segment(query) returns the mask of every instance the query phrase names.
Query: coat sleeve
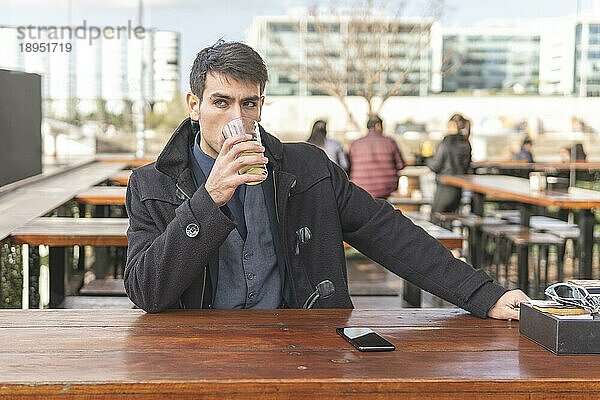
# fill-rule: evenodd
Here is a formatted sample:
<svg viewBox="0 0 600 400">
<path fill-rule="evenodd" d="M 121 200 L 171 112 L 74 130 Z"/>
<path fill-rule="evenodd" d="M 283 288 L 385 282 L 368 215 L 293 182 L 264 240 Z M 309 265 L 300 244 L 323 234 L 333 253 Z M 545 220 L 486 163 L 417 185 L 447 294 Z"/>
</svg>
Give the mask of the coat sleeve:
<svg viewBox="0 0 600 400">
<path fill-rule="evenodd" d="M 199 274 L 207 267 L 210 256 L 215 252 L 235 225 L 218 207 L 203 187 L 199 188 L 189 200 L 185 200 L 175 211 L 175 218 L 167 224 L 166 229 L 162 230 L 156 224 L 151 211 L 140 196 L 138 178 L 134 171 L 127 190 L 126 206 L 130 224 L 127 232 L 128 244 L 127 260 L 124 275 L 125 288 L 130 299 L 139 307 L 148 312 L 161 312 L 176 304 L 182 294 Z M 194 228 L 198 229 L 194 237 Z"/>
<path fill-rule="evenodd" d="M 426 163 L 430 170 L 438 174 L 439 174 L 446 160 L 447 154 L 446 155 L 447 149 L 447 144 L 445 140 L 442 140 L 438 146 L 435 153 L 433 157 L 429 158 Z"/>
<path fill-rule="evenodd" d="M 384 200 L 373 199 L 369 194 L 349 181 L 338 167 L 331 164 L 332 180 L 337 201 L 344 240 L 367 256 L 401 277 L 426 290 L 482 318 L 486 317 L 488 311 L 507 290 L 493 282 L 492 278 L 481 269 L 476 269 L 454 257 L 445 247 Z"/>
</svg>

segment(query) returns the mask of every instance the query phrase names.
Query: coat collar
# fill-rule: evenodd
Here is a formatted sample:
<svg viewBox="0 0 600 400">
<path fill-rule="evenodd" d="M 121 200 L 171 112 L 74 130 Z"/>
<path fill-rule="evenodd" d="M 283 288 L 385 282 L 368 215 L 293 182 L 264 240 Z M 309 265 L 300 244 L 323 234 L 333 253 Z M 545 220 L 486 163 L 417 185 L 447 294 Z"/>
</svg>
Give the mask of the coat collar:
<svg viewBox="0 0 600 400">
<path fill-rule="evenodd" d="M 180 181 L 183 173 L 186 177 L 189 173 L 184 174 L 185 170 L 189 170 L 188 165 L 188 155 L 192 144 L 194 140 L 194 135 L 189 117 L 180 123 L 158 157 L 155 165 L 157 170 L 169 176 L 178 181 Z M 280 168 L 280 163 L 283 156 L 283 144 L 276 138 L 267 132 L 260 126 L 261 137 L 265 150 L 266 155 L 273 164 L 274 170 L 278 171 Z"/>
</svg>

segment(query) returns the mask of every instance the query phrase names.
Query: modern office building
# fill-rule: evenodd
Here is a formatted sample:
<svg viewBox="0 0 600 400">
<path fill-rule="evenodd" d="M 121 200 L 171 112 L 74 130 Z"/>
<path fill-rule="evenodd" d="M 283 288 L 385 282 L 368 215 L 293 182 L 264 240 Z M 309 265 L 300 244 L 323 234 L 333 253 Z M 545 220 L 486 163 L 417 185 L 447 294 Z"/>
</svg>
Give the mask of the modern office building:
<svg viewBox="0 0 600 400">
<path fill-rule="evenodd" d="M 540 49 L 540 71 L 539 75 L 540 79 L 539 93 L 543 95 L 573 95 L 574 61 L 575 25 L 574 18 L 566 18 L 561 18 L 543 19 L 539 21 L 531 21 L 532 24 L 540 27 L 541 34 Z"/>
<path fill-rule="evenodd" d="M 119 113 L 126 106 L 145 99 L 146 103 L 153 107 L 163 104 L 171 100 L 179 88 L 179 70 L 180 40 L 179 33 L 167 31 L 146 30 L 143 39 L 123 37 L 109 39 L 102 37 L 94 40 L 73 38 L 58 41 L 63 44 L 70 43 L 70 52 L 64 48 L 54 51 L 39 52 L 27 51 L 23 47 L 28 43 L 58 42 L 55 40 L 42 40 L 33 41 L 27 38 L 20 39 L 16 27 L 0 27 L 0 42 L 2 46 L 3 55 L 0 59 L 0 68 L 39 73 L 42 77 L 42 92 L 47 114 L 65 118 L 75 110 L 82 115 L 88 115 L 97 111 L 101 104 L 110 112 Z"/>
<path fill-rule="evenodd" d="M 483 27 L 452 29 L 443 30 L 442 61 L 443 66 L 442 91 L 447 92 L 462 92 L 476 90 L 485 90 L 491 92 L 514 93 L 518 94 L 527 93 L 538 93 L 539 89 L 540 59 L 540 46 L 541 36 L 539 31 L 525 28 L 481 26 Z"/>
<path fill-rule="evenodd" d="M 370 84 L 378 96 L 398 85 L 396 95 L 424 95 L 442 92 L 451 93 L 523 94 L 600 96 L 600 19 L 585 17 L 544 18 L 533 20 L 489 20 L 470 28 L 445 28 L 433 19 L 400 19 L 379 15 L 371 16 L 367 19 L 349 16 L 316 16 L 304 11 L 292 10 L 287 15 L 255 17 L 246 39 L 264 56 L 269 68 L 270 80 L 266 90 L 268 95 L 307 95 L 330 94 L 325 86 L 314 83 L 328 81 L 337 87 L 342 95 L 356 95 Z"/>
<path fill-rule="evenodd" d="M 329 93 L 325 82 L 336 87 L 342 95 L 356 95 L 370 89 L 379 95 L 392 91 L 397 95 L 426 95 L 432 91 L 432 58 L 430 41 L 438 24 L 432 19 L 399 19 L 376 14 L 367 18 L 347 15 L 321 17 L 304 13 L 281 16 L 255 17 L 248 36 L 248 42 L 263 55 L 269 68 L 270 78 L 266 93 L 272 95 L 316 95 Z"/>
<path fill-rule="evenodd" d="M 574 94 L 583 97 L 596 97 L 600 96 L 600 19 L 578 20 L 574 28 L 575 33 L 574 48 L 574 64 L 573 87 Z"/>
</svg>

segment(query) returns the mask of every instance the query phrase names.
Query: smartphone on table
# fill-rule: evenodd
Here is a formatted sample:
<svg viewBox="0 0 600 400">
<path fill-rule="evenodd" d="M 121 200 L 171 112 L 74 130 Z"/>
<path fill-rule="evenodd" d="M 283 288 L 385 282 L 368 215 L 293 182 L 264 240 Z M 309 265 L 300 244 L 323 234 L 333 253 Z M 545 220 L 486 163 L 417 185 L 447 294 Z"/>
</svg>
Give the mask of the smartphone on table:
<svg viewBox="0 0 600 400">
<path fill-rule="evenodd" d="M 391 351 L 395 350 L 395 346 L 385 339 L 380 336 L 370 328 L 364 327 L 344 327 L 342 328 L 336 328 L 336 332 L 345 339 L 357 349 L 360 351 L 368 352 L 383 351 Z"/>
</svg>

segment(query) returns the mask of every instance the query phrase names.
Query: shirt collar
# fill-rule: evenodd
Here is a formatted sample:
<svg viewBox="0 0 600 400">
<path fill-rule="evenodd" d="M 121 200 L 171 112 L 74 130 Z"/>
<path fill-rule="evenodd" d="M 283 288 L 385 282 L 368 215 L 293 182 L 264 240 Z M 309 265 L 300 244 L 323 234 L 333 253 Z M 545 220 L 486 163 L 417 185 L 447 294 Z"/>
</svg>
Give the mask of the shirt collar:
<svg viewBox="0 0 600 400">
<path fill-rule="evenodd" d="M 197 132 L 194 140 L 193 147 L 193 154 L 197 162 L 205 176 L 208 177 L 216 160 L 209 156 L 202 151 L 199 144 L 199 132 Z"/>
</svg>

